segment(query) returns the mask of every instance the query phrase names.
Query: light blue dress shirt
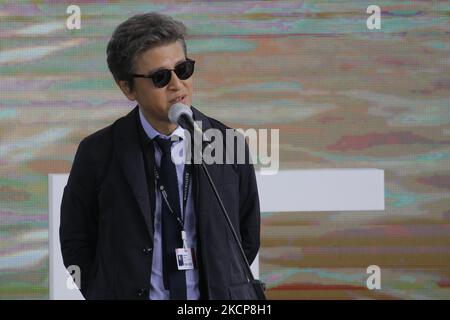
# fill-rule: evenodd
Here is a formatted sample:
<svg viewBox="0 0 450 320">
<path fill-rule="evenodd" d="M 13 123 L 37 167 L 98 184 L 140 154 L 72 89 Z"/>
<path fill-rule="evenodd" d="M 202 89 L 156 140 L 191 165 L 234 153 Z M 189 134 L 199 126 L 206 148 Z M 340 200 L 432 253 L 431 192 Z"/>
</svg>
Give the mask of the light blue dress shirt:
<svg viewBox="0 0 450 320">
<path fill-rule="evenodd" d="M 157 190 L 155 200 L 154 235 L 153 256 L 152 269 L 151 273 L 149 299 L 154 300 L 164 300 L 169 299 L 169 291 L 164 288 L 162 268 L 162 252 L 161 229 L 161 193 Z M 184 226 L 187 236 L 187 246 L 196 249 L 196 221 L 193 202 L 192 185 L 192 180 L 189 187 L 185 216 Z M 184 129 L 178 126 L 173 133 L 169 136 L 164 135 L 155 130 L 145 118 L 141 110 L 139 109 L 140 120 L 144 130 L 148 137 L 152 139 L 159 135 L 163 138 L 170 139 L 173 135 L 183 138 L 172 144 L 172 151 L 175 145 L 180 152 L 180 157 L 184 160 L 184 144 L 182 139 L 185 139 Z M 198 269 L 186 271 L 187 300 L 196 300 L 200 298 L 199 285 L 199 278 Z M 180 203 L 182 209 L 184 167 L 184 163 L 176 164 Z M 161 151 L 158 145 L 154 141 L 155 151 L 155 163 L 159 168 L 161 160 Z M 180 142 L 183 146 L 177 146 Z"/>
</svg>

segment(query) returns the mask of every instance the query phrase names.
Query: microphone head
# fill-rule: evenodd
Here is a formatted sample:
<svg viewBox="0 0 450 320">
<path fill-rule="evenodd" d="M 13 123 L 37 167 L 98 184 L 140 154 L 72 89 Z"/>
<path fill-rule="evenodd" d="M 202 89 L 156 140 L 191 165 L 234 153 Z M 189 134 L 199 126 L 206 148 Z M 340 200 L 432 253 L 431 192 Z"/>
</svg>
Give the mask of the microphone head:
<svg viewBox="0 0 450 320">
<path fill-rule="evenodd" d="M 168 113 L 168 117 L 171 122 L 175 124 L 178 124 L 179 119 L 181 116 L 185 115 L 192 119 L 192 111 L 189 107 L 182 103 L 178 102 L 171 106 Z"/>
</svg>

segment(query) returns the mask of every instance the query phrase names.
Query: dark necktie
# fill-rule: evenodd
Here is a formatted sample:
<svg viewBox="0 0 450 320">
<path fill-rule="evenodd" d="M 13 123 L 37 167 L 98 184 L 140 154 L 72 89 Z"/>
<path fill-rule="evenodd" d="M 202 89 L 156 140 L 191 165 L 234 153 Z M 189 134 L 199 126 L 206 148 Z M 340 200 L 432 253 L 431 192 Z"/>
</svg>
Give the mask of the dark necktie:
<svg viewBox="0 0 450 320">
<path fill-rule="evenodd" d="M 183 247 L 181 236 L 181 226 L 176 216 L 180 217 L 181 212 L 179 200 L 178 183 L 176 168 L 171 158 L 171 149 L 172 141 L 169 139 L 164 139 L 159 136 L 154 138 L 162 152 L 161 163 L 159 171 L 160 181 L 168 195 L 168 200 L 173 212 L 169 209 L 163 195 L 161 195 L 161 210 L 162 232 L 163 271 L 164 285 L 166 289 L 169 289 L 170 295 L 170 299 L 177 300 L 187 300 L 185 271 L 178 270 L 176 260 L 175 249 Z"/>
</svg>

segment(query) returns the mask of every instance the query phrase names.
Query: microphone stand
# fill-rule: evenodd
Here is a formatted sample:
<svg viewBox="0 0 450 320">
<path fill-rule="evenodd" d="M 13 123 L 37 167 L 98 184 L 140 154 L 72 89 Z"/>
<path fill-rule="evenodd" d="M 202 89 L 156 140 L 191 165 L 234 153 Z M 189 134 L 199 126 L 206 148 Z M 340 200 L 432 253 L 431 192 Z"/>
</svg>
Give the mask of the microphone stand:
<svg viewBox="0 0 450 320">
<path fill-rule="evenodd" d="M 231 232 L 239 250 L 240 256 L 242 259 L 248 283 L 250 283 L 258 300 L 266 300 L 264 292 L 264 284 L 259 280 L 254 278 L 251 270 L 250 265 L 244 251 L 241 243 L 233 226 L 226 209 L 211 177 L 202 157 L 202 161 L 201 165 L 203 170 L 212 189 L 219 204 L 224 217 L 227 223 L 228 227 Z"/>
<path fill-rule="evenodd" d="M 264 283 L 257 279 L 255 279 L 251 270 L 250 265 L 243 249 L 242 245 L 229 217 L 229 215 L 226 209 L 218 192 L 214 182 L 212 179 L 205 162 L 204 162 L 202 154 L 200 154 L 201 160 L 201 166 L 206 176 L 210 186 L 214 193 L 215 197 L 218 202 L 229 229 L 238 248 L 239 254 L 243 264 L 247 282 L 251 285 L 257 300 L 267 300 L 267 299 L 264 293 L 265 288 Z M 193 137 L 196 136 L 195 131 L 191 136 L 192 149 L 194 149 L 191 154 L 195 154 L 195 143 L 196 139 Z M 201 152 L 203 152 L 203 142 L 207 145 L 209 144 L 209 141 L 203 141 L 203 135 L 203 133 L 200 138 L 202 142 Z"/>
</svg>

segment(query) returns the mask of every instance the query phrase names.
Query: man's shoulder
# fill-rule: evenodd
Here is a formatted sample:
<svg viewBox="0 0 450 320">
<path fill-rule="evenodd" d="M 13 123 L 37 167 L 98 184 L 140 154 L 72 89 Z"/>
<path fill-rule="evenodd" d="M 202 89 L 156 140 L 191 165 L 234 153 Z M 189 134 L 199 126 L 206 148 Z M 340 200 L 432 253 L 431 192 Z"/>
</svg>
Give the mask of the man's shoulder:
<svg viewBox="0 0 450 320">
<path fill-rule="evenodd" d="M 101 145 L 105 143 L 108 143 L 111 138 L 112 126 L 115 124 L 111 124 L 107 126 L 94 132 L 83 138 L 80 144 L 92 146 Z"/>
<path fill-rule="evenodd" d="M 112 144 L 114 128 L 118 126 L 128 118 L 132 117 L 135 110 L 132 110 L 131 112 L 117 119 L 111 124 L 94 132 L 82 139 L 80 145 L 83 144 L 83 145 L 95 148 L 100 147 L 107 147 Z"/>
<path fill-rule="evenodd" d="M 78 151 L 87 156 L 93 160 L 97 162 L 103 162 L 107 160 L 111 154 L 113 149 L 114 143 L 114 134 L 115 128 L 129 116 L 131 112 L 129 114 L 122 117 L 116 120 L 111 124 L 92 133 L 82 139 L 78 147 Z"/>
<path fill-rule="evenodd" d="M 225 131 L 232 128 L 228 126 L 216 119 L 211 117 L 208 117 L 209 122 L 210 120 L 211 126 L 212 128 L 219 129 L 221 131 Z"/>
<path fill-rule="evenodd" d="M 76 158 L 84 159 L 83 161 L 87 162 L 91 164 L 98 164 L 105 163 L 109 159 L 112 152 L 112 140 L 110 137 L 111 135 L 112 125 L 109 125 L 83 138 L 79 144 L 76 155 Z"/>
<path fill-rule="evenodd" d="M 193 109 L 196 122 L 198 120 L 203 121 L 207 121 L 206 127 L 210 127 L 214 129 L 219 129 L 220 131 L 224 131 L 231 128 L 220 121 L 203 113 L 196 108 L 194 107 Z"/>
</svg>

